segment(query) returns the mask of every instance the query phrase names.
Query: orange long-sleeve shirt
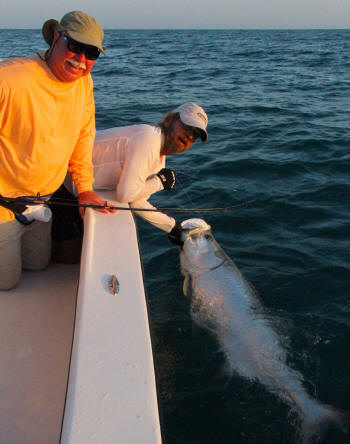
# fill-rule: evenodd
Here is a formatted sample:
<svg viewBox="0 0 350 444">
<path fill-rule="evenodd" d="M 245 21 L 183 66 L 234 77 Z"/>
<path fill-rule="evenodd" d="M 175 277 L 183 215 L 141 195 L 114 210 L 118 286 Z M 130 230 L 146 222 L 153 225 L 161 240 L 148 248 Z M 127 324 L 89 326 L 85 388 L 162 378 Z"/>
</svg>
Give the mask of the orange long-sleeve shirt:
<svg viewBox="0 0 350 444">
<path fill-rule="evenodd" d="M 78 193 L 92 189 L 93 178 L 92 161 L 92 149 L 95 133 L 93 86 L 91 76 L 87 75 L 74 82 L 68 83 L 59 81 L 40 57 L 36 55 L 30 58 L 9 59 L 0 63 L 0 195 L 8 197 L 43 195 L 53 193 L 62 183 L 68 169 L 72 174 Z M 14 215 L 8 210 L 0 206 L 0 220 L 10 220 Z"/>
</svg>

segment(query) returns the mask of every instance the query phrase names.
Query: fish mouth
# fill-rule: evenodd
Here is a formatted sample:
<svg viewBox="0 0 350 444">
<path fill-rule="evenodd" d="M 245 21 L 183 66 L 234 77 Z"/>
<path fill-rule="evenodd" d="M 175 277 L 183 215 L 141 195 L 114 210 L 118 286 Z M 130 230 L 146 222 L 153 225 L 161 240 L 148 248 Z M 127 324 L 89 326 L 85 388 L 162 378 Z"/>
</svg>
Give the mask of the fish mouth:
<svg viewBox="0 0 350 444">
<path fill-rule="evenodd" d="M 210 230 L 211 228 L 209 224 L 202 219 L 198 218 L 192 218 L 186 220 L 181 223 L 182 230 L 188 232 L 192 231 L 193 230 L 199 231 L 199 230 L 203 231 L 204 230 Z"/>
<path fill-rule="evenodd" d="M 204 221 L 203 219 L 199 219 L 193 218 L 194 219 L 189 219 L 182 222 L 181 224 L 182 230 L 184 234 L 184 237 L 189 238 L 193 239 L 201 237 L 202 233 L 211 231 L 211 226 Z M 185 240 L 184 238 L 182 239 Z"/>
<path fill-rule="evenodd" d="M 191 237 L 195 238 L 199 238 L 200 237 L 202 233 L 211 231 L 210 230 L 210 226 L 209 228 L 205 227 L 197 227 L 195 228 L 182 230 L 184 231 Z"/>
</svg>

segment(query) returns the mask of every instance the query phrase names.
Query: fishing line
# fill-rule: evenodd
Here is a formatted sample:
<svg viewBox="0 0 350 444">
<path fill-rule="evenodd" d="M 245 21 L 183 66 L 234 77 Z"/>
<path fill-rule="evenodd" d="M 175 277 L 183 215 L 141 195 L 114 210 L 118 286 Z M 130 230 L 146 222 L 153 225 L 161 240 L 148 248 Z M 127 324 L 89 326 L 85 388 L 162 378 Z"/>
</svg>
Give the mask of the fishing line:
<svg viewBox="0 0 350 444">
<path fill-rule="evenodd" d="M 193 201 L 189 193 L 185 188 L 184 184 L 182 182 L 179 177 L 179 174 L 177 174 L 177 181 L 180 186 L 180 187 L 184 193 L 187 199 L 190 201 L 190 205 L 195 206 Z M 181 173 L 182 176 L 182 174 L 186 175 L 187 174 Z M 199 214 L 201 213 L 199 212 L 198 212 Z"/>
<path fill-rule="evenodd" d="M 184 185 L 180 179 L 179 175 L 188 177 L 192 177 L 192 176 L 183 172 L 179 173 L 181 174 L 177 173 L 177 175 L 176 180 L 182 189 L 182 190 L 192 206 L 196 206 L 195 205 L 189 193 L 186 189 Z M 230 209 L 238 208 L 242 206 L 246 206 L 247 203 L 243 204 L 236 204 L 239 206 L 227 207 L 225 208 Z M 201 211 L 195 211 L 200 214 L 202 211 L 203 213 L 207 212 L 209 212 L 204 209 Z M 233 188 L 230 190 L 233 192 L 238 192 L 238 190 Z M 223 210 L 221 211 L 226 211 L 224 210 Z"/>
</svg>

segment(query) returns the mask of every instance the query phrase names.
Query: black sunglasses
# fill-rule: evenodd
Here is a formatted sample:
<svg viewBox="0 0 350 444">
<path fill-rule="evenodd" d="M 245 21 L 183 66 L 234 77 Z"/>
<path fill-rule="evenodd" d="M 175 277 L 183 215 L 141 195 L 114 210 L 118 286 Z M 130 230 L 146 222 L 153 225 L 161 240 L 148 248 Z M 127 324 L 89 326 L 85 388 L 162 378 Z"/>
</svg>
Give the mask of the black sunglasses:
<svg viewBox="0 0 350 444">
<path fill-rule="evenodd" d="M 63 39 L 65 40 L 66 44 L 68 50 L 76 54 L 80 54 L 84 53 L 87 59 L 92 60 L 96 60 L 99 56 L 101 51 L 97 47 L 90 45 L 88 45 L 78 42 L 70 37 L 65 33 L 62 33 Z"/>
<path fill-rule="evenodd" d="M 201 137 L 201 130 L 195 127 L 190 126 L 182 122 L 181 118 L 179 116 L 179 120 L 182 126 L 183 127 L 187 137 L 192 141 L 190 142 L 195 142 L 197 139 Z"/>
</svg>

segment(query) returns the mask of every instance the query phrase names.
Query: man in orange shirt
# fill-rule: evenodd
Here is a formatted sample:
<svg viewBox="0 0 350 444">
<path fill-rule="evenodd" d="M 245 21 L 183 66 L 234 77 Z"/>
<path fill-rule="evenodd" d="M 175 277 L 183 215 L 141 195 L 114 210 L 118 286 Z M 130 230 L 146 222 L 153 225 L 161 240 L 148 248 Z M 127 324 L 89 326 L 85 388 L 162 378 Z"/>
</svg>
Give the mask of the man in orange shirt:
<svg viewBox="0 0 350 444">
<path fill-rule="evenodd" d="M 95 19 L 80 11 L 72 11 L 64 16 L 60 22 L 49 20 L 44 23 L 42 33 L 50 48 L 46 51 L 27 58 L 8 59 L 0 63 L 0 196 L 10 198 L 25 197 L 29 199 L 37 196 L 48 197 L 58 189 L 65 177 L 67 170 L 71 172 L 78 194 L 79 203 L 101 205 L 105 204 L 93 190 L 92 149 L 95 133 L 93 86 L 90 72 L 100 53 L 104 52 L 102 28 Z M 27 221 L 25 207 L 7 205 L 0 201 L 0 290 L 10 289 L 19 282 L 22 267 L 31 270 L 41 270 L 49 264 L 51 253 L 51 222 Z"/>
</svg>

